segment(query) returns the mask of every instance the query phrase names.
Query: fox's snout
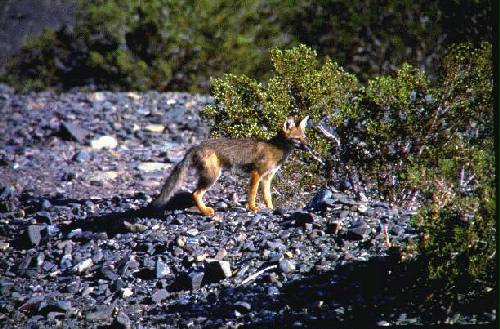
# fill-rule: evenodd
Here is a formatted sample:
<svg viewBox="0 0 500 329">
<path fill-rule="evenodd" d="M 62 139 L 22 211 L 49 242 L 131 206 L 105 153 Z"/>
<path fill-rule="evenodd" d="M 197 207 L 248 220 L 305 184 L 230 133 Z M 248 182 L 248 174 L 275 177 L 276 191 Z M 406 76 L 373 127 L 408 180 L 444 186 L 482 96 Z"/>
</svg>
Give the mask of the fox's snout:
<svg viewBox="0 0 500 329">
<path fill-rule="evenodd" d="M 293 139 L 293 146 L 297 149 L 303 150 L 307 150 L 309 147 L 309 146 L 306 139 L 304 138 L 300 139 Z"/>
</svg>

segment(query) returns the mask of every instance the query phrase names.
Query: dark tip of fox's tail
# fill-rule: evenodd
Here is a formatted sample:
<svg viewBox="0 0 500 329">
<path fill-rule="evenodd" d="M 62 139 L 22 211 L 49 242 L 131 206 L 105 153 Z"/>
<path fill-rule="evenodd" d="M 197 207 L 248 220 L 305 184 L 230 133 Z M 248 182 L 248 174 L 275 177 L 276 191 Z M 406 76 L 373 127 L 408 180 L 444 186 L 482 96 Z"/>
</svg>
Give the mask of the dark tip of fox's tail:
<svg viewBox="0 0 500 329">
<path fill-rule="evenodd" d="M 150 208 L 160 210 L 167 204 L 169 200 L 178 190 L 186 179 L 191 163 L 191 159 L 192 157 L 190 152 L 188 152 L 182 161 L 177 164 L 172 171 L 170 175 L 166 180 L 159 195 L 152 202 L 149 206 Z"/>
</svg>

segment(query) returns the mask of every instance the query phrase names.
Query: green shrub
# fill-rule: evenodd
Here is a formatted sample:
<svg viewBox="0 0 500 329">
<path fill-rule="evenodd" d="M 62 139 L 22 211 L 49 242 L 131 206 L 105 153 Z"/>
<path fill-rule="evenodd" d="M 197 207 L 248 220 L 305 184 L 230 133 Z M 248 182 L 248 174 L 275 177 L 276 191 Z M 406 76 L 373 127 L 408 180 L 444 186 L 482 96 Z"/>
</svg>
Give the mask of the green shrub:
<svg viewBox="0 0 500 329">
<path fill-rule="evenodd" d="M 491 45 L 485 42 L 478 48 L 465 44 L 452 47 L 443 60 L 440 80 L 434 85 L 421 70 L 405 64 L 391 76 L 380 76 L 369 80 L 364 86 L 351 74 L 329 59 L 319 62 L 315 51 L 303 45 L 287 50 L 272 49 L 273 76 L 263 84 L 247 77 L 229 74 L 211 81 L 215 104 L 205 108 L 202 114 L 214 122 L 212 134 L 216 136 L 269 138 L 279 130 L 287 116 L 292 115 L 301 118 L 308 114 L 313 119 L 313 126 L 307 133 L 312 145 L 330 167 L 325 171 L 309 158 L 309 154 L 301 152 L 284 166 L 284 184 L 280 187 L 288 204 L 299 196 L 290 186 L 311 190 L 328 181 L 335 181 L 335 177 L 330 177 L 331 172 L 345 174 L 357 169 L 368 187 L 374 182 L 373 190 L 394 202 L 408 206 L 422 205 L 414 222 L 424 234 L 418 249 L 428 262 L 429 279 L 441 279 L 449 287 L 459 279 L 491 286 L 494 282 L 494 263 L 495 259 L 494 182 Z M 336 146 L 320 127 L 329 127 L 340 143 Z"/>
<path fill-rule="evenodd" d="M 494 287 L 496 280 L 495 210 L 496 206 L 493 127 L 493 102 L 492 89 L 493 85 L 491 45 L 484 42 L 480 47 L 474 48 L 470 45 L 464 44 L 453 47 L 443 61 L 443 72 L 440 102 L 442 106 L 436 120 L 436 129 L 443 132 L 423 154 L 420 168 L 421 178 L 418 187 L 429 201 L 420 209 L 415 221 L 424 234 L 420 247 L 421 254 L 429 261 L 429 277 L 435 279 L 444 280 L 450 288 L 459 280 L 483 290 L 486 287 Z"/>
</svg>

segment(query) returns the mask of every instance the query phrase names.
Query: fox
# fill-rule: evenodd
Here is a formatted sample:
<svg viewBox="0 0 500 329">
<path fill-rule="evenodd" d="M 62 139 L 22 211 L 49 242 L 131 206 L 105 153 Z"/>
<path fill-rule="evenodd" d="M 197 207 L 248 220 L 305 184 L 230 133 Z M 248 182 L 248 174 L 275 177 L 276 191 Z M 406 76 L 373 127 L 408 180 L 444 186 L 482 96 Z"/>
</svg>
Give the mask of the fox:
<svg viewBox="0 0 500 329">
<path fill-rule="evenodd" d="M 191 168 L 196 169 L 197 177 L 196 189 L 191 193 L 194 203 L 203 216 L 212 216 L 216 213 L 213 208 L 206 205 L 203 201 L 203 195 L 213 186 L 220 176 L 223 168 L 239 167 L 250 173 L 250 180 L 247 199 L 248 207 L 253 213 L 260 210 L 256 205 L 256 198 L 260 183 L 262 183 L 263 196 L 267 208 L 273 209 L 271 190 L 271 183 L 276 173 L 295 149 L 307 150 L 308 146 L 305 131 L 309 116 L 307 116 L 295 125 L 295 120 L 291 117 L 287 118 L 282 127 L 275 136 L 266 141 L 248 138 L 233 139 L 229 138 L 219 138 L 206 140 L 200 144 L 189 149 L 182 160 L 175 166 L 170 174 L 166 179 L 159 194 L 150 204 L 153 209 L 159 210 L 166 206 L 171 197 L 181 188 Z"/>
</svg>

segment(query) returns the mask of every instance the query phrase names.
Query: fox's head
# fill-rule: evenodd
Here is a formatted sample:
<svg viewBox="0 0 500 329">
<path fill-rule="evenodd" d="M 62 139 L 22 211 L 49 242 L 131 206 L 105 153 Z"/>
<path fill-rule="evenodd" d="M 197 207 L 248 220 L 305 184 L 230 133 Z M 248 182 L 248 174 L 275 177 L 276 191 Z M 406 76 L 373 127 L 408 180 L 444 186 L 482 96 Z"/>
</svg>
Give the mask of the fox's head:
<svg viewBox="0 0 500 329">
<path fill-rule="evenodd" d="M 289 118 L 285 121 L 282 132 L 287 141 L 291 143 L 295 147 L 303 150 L 307 149 L 307 142 L 305 132 L 305 130 L 309 116 L 308 115 L 297 124 L 296 125 L 293 118 Z"/>
</svg>

